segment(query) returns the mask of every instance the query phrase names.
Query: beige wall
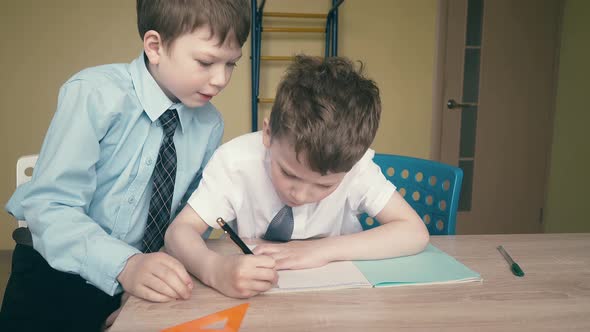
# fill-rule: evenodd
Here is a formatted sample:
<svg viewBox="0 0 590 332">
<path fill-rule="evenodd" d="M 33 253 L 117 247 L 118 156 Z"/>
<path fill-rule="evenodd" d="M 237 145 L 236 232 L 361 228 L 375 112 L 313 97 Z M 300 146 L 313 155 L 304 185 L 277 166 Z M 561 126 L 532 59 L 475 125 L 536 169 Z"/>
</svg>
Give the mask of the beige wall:
<svg viewBox="0 0 590 332">
<path fill-rule="evenodd" d="M 15 164 L 19 155 L 37 153 L 55 109 L 58 88 L 68 77 L 85 67 L 114 62 L 127 62 L 139 55 L 141 47 L 135 24 L 135 1 L 107 0 L 88 2 L 69 0 L 43 1 L 42 0 L 0 1 L 0 27 L 5 39 L 0 54 L 2 73 L 0 81 L 0 143 L 2 154 L 0 164 L 0 202 L 3 207 L 15 188 Z M 378 151 L 428 157 L 430 152 L 432 85 L 436 6 L 436 0 L 347 0 L 340 11 L 340 54 L 366 63 L 367 72 L 380 86 L 384 109 L 381 126 L 374 147 Z M 249 42 L 247 42 L 244 53 L 230 85 L 214 102 L 223 114 L 226 124 L 225 140 L 250 131 L 250 87 Z M 281 55 L 301 52 L 323 54 L 323 40 L 322 36 L 274 34 L 264 37 L 263 54 Z M 329 6 L 330 0 L 268 0 L 267 9 L 315 12 L 325 12 Z M 263 67 L 261 88 L 262 96 L 271 96 L 285 64 L 270 64 Z M 16 224 L 2 209 L 0 213 L 0 249 L 13 248 L 13 243 L 10 235 Z M 261 119 L 267 112 L 268 108 L 262 108 Z"/>
<path fill-rule="evenodd" d="M 436 0 L 420 0 L 416 1 L 398 0 L 394 1 L 388 0 L 379 1 L 373 0 L 348 0 L 344 5 L 341 29 L 342 33 L 340 53 L 353 59 L 361 59 L 366 63 L 369 76 L 377 82 L 381 90 L 383 111 L 380 129 L 373 147 L 376 151 L 428 158 L 431 152 L 432 88 L 435 40 Z"/>
<path fill-rule="evenodd" d="M 554 120 L 553 141 L 551 157 L 545 218 L 545 232 L 590 232 L 586 202 L 590 185 L 590 178 L 587 173 L 590 168 L 590 146 L 588 136 L 588 126 L 590 122 L 590 115 L 587 98 L 590 87 L 588 80 L 590 76 L 590 45 L 588 41 L 590 37 L 590 2 L 583 0 L 567 0 L 565 4 L 563 21 L 556 108 Z"/>
<path fill-rule="evenodd" d="M 0 161 L 0 231 L 0 249 L 13 248 L 11 234 L 17 223 L 2 209 L 15 188 L 15 166 L 17 158 L 22 155 L 38 153 L 47 128 L 55 110 L 58 90 L 61 84 L 76 72 L 86 67 L 105 63 L 126 62 L 140 54 L 140 44 L 134 19 L 134 1 L 109 0 L 88 2 L 82 6 L 79 1 L 69 0 L 50 1 L 32 0 L 0 2 L 0 31 L 4 31 L 4 41 L 0 51 L 0 67 L 2 71 L 0 82 L 0 143 L 2 154 Z"/>
</svg>

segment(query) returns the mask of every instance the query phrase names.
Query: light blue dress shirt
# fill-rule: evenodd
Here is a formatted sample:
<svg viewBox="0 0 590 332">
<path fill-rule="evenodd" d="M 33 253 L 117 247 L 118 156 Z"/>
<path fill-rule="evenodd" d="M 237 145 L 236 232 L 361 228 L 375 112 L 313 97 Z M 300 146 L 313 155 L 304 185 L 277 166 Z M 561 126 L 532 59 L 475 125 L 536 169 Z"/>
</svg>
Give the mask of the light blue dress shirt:
<svg viewBox="0 0 590 332">
<path fill-rule="evenodd" d="M 86 69 L 73 76 L 60 88 L 57 110 L 46 135 L 31 181 L 17 189 L 6 206 L 7 211 L 18 219 L 26 220 L 31 231 L 34 247 L 55 269 L 79 275 L 111 296 L 122 290 L 116 278 L 123 269 L 128 258 L 140 251 L 147 218 L 152 188 L 151 178 L 164 134 L 157 118 L 169 108 L 177 109 L 180 121 L 175 133 L 174 140 L 177 153 L 177 171 L 172 210 L 177 212 L 197 185 L 202 169 L 221 142 L 223 131 L 223 121 L 218 111 L 209 103 L 199 108 L 189 108 L 181 104 L 175 104 L 165 95 L 147 69 L 143 54 L 130 64 L 113 64 Z"/>
</svg>

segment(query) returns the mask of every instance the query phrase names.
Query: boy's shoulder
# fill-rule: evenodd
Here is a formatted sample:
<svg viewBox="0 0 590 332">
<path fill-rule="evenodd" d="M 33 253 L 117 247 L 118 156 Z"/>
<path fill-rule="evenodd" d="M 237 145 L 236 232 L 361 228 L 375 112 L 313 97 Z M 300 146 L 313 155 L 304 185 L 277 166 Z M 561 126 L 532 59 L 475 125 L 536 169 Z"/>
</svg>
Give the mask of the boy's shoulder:
<svg viewBox="0 0 590 332">
<path fill-rule="evenodd" d="M 102 90 L 102 89 L 109 90 L 126 90 L 131 89 L 133 85 L 129 69 L 129 64 L 119 63 L 121 64 L 107 64 L 86 68 L 73 75 L 63 84 L 65 86 L 73 82 L 83 82 L 95 89 Z"/>
<path fill-rule="evenodd" d="M 260 162 L 264 161 L 266 153 L 266 149 L 263 143 L 262 131 L 257 132 L 249 133 L 237 137 L 221 145 L 217 152 L 223 160 L 228 166 L 235 165 L 236 167 L 245 166 L 252 163 L 257 164 Z"/>
<path fill-rule="evenodd" d="M 347 176 L 350 177 L 354 177 L 365 172 L 365 170 L 375 163 L 373 161 L 374 154 L 375 156 L 375 151 L 369 148 L 359 160 L 353 165 L 352 169 L 348 172 Z"/>
<path fill-rule="evenodd" d="M 116 121 L 124 123 L 123 118 L 132 119 L 137 113 L 142 111 L 137 93 L 134 86 L 128 64 L 107 64 L 83 69 L 68 79 L 60 88 L 58 98 L 58 112 L 71 112 L 77 116 L 84 114 L 89 117 L 96 127 L 106 130 Z"/>
</svg>

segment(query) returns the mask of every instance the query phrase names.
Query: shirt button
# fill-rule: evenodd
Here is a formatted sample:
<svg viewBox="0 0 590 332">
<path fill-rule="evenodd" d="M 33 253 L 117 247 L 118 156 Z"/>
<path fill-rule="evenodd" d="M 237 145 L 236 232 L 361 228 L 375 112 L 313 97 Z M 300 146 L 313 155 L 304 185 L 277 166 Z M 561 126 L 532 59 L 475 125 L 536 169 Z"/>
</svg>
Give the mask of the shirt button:
<svg viewBox="0 0 590 332">
<path fill-rule="evenodd" d="M 133 204 L 135 202 L 135 198 L 134 197 L 130 197 L 129 199 L 128 197 L 128 202 L 129 204 Z"/>
<path fill-rule="evenodd" d="M 148 166 L 152 164 L 153 163 L 153 159 L 152 158 L 148 158 L 146 161 L 146 165 L 148 165 Z"/>
</svg>

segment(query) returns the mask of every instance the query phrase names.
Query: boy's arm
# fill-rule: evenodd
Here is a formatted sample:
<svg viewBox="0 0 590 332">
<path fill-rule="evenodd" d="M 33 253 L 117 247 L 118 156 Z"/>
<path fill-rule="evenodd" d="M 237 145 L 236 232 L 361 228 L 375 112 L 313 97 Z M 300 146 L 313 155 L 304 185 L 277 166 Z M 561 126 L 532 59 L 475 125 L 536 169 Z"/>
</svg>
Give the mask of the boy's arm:
<svg viewBox="0 0 590 332">
<path fill-rule="evenodd" d="M 277 269 L 300 269 L 321 266 L 331 261 L 379 259 L 415 254 L 423 250 L 428 243 L 429 239 L 428 231 L 420 218 L 398 192 L 394 192 L 384 208 L 376 216 L 382 225 L 369 230 L 353 234 L 306 241 L 294 241 L 283 244 L 271 244 L 259 245 L 254 249 L 254 253 L 271 255 L 277 262 Z"/>
<path fill-rule="evenodd" d="M 208 249 L 201 236 L 209 227 L 188 203 L 168 228 L 165 237 L 166 250 L 184 264 L 188 271 L 194 275 L 205 284 L 216 289 L 227 296 L 238 298 L 245 298 L 253 296 L 272 288 L 278 280 L 278 276 L 275 270 L 275 260 L 267 256 L 241 255 L 222 256 Z"/>
<path fill-rule="evenodd" d="M 382 225 L 359 233 L 335 237 L 326 242 L 326 253 L 334 260 L 348 260 L 381 259 L 415 254 L 424 250 L 429 241 L 429 234 L 422 220 L 414 210 L 396 190 L 385 206 L 375 217 Z"/>
<path fill-rule="evenodd" d="M 88 214 L 97 186 L 96 163 L 99 161 L 101 150 L 99 141 L 107 134 L 111 120 L 109 112 L 99 109 L 103 103 L 103 98 L 90 83 L 80 80 L 67 82 L 60 91 L 57 111 L 47 132 L 28 192 L 21 203 L 33 238 L 34 246 L 54 269 L 77 274 L 109 295 L 115 294 L 119 289 L 118 278 L 123 270 L 129 266 L 128 262 L 134 262 L 145 256 L 149 256 L 150 261 L 157 260 L 159 264 L 150 264 L 151 268 L 162 267 L 162 262 L 169 263 L 173 258 L 167 255 L 158 259 L 152 258 L 163 255 L 143 255 L 137 249 L 110 235 L 93 219 Z M 132 282 L 123 286 L 134 295 L 143 296 L 133 291 L 136 285 Z M 167 300 L 180 295 L 169 291 L 170 296 L 162 295 L 158 300 Z M 180 278 L 177 273 L 175 277 L 171 276 L 164 277 L 164 282 Z M 190 279 L 185 270 L 186 278 Z M 153 294 L 153 290 L 146 293 Z"/>
<path fill-rule="evenodd" d="M 116 292 L 119 285 L 116 278 L 128 258 L 138 253 L 138 250 L 117 239 L 110 236 L 93 220 L 87 215 L 96 187 L 96 177 L 95 164 L 99 160 L 100 150 L 99 140 L 103 134 L 100 129 L 110 119 L 93 117 L 88 104 L 100 105 L 93 87 L 85 81 L 75 80 L 65 84 L 60 91 L 57 110 L 45 137 L 30 185 L 30 190 L 21 202 L 26 220 L 32 235 L 35 249 L 45 258 L 52 267 L 58 270 L 78 274 L 111 296 Z"/>
<path fill-rule="evenodd" d="M 165 236 L 165 245 L 166 251 L 183 263 L 187 270 L 207 285 L 211 285 L 212 281 L 210 277 L 211 272 L 216 266 L 216 262 L 220 260 L 220 255 L 208 249 L 202 238 L 202 234 L 208 229 L 208 226 L 188 204 L 187 204 L 176 217 L 167 230 Z"/>
</svg>

